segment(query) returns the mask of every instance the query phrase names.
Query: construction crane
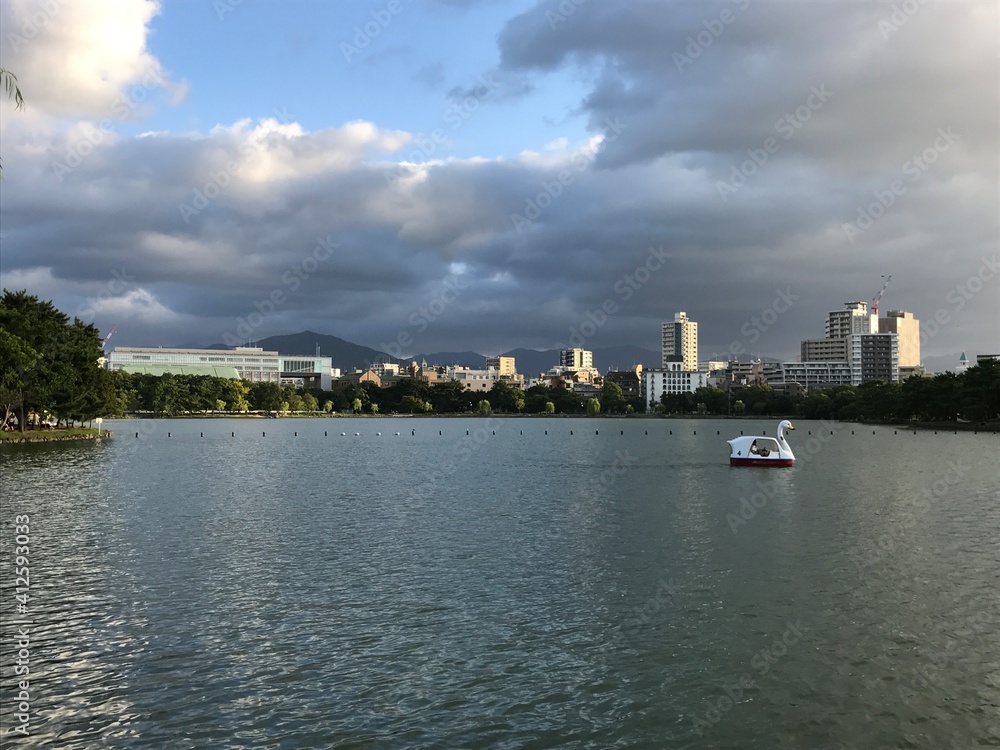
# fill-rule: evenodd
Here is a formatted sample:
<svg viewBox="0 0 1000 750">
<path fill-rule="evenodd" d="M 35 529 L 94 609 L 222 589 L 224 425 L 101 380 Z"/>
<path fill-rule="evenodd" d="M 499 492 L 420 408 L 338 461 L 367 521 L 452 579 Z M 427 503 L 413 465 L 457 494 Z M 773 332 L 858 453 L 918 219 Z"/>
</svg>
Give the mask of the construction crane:
<svg viewBox="0 0 1000 750">
<path fill-rule="evenodd" d="M 117 329 L 118 325 L 116 323 L 106 337 L 103 340 L 101 346 L 102 350 L 104 349 L 108 341 Z"/>
<path fill-rule="evenodd" d="M 891 280 L 892 276 L 890 274 L 887 278 L 884 274 L 882 277 L 885 281 L 880 289 L 873 299 L 871 305 L 873 313 L 877 318 L 878 315 L 878 304 Z"/>
</svg>

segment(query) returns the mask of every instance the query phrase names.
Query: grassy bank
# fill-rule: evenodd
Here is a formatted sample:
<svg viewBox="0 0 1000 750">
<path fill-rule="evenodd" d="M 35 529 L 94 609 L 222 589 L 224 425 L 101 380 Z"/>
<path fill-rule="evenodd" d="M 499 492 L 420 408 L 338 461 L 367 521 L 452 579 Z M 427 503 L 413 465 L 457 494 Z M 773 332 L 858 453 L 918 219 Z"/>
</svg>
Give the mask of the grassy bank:
<svg viewBox="0 0 1000 750">
<path fill-rule="evenodd" d="M 95 439 L 102 437 L 111 437 L 112 433 L 108 430 L 100 430 L 96 428 L 82 427 L 46 430 L 27 430 L 22 433 L 17 431 L 0 433 L 0 444 L 69 441 Z"/>
</svg>

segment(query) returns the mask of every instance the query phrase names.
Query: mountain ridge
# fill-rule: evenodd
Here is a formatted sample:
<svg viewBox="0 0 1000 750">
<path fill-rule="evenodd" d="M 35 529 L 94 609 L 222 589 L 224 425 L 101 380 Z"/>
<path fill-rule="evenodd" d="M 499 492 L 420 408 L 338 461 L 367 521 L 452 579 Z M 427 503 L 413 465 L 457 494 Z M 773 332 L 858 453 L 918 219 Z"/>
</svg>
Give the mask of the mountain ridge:
<svg viewBox="0 0 1000 750">
<path fill-rule="evenodd" d="M 440 366 L 461 365 L 476 369 L 484 368 L 486 355 L 471 350 L 418 353 L 408 357 L 398 358 L 376 349 L 355 343 L 333 335 L 306 330 L 296 333 L 271 336 L 257 341 L 255 345 L 267 350 L 277 351 L 286 356 L 315 356 L 317 345 L 321 355 L 331 357 L 332 366 L 344 372 L 367 368 L 376 363 L 386 362 L 404 365 L 414 361 Z M 646 367 L 659 366 L 660 353 L 630 344 L 593 349 L 594 366 L 602 372 L 612 369 L 629 369 L 638 363 Z M 514 356 L 517 372 L 532 378 L 559 364 L 559 349 L 538 350 L 525 348 L 516 348 L 506 351 L 502 356 Z M 230 348 L 220 344 L 214 344 L 207 348 Z"/>
</svg>

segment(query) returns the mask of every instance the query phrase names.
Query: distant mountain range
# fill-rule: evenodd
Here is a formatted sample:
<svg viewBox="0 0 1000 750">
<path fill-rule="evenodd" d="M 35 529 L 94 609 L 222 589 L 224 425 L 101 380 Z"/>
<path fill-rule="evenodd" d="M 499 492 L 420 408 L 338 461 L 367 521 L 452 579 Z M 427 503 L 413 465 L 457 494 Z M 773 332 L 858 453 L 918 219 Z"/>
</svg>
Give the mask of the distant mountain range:
<svg viewBox="0 0 1000 750">
<path fill-rule="evenodd" d="M 420 353 L 408 358 L 395 358 L 384 352 L 347 341 L 335 336 L 308 331 L 297 333 L 270 337 L 254 343 L 264 349 L 277 351 L 284 355 L 315 356 L 318 346 L 321 355 L 331 357 L 333 366 L 345 372 L 366 368 L 377 362 L 393 362 L 405 365 L 411 361 L 425 362 L 429 365 L 462 365 L 476 369 L 485 367 L 485 355 L 471 351 Z M 660 365 L 660 353 L 636 346 L 625 345 L 593 349 L 594 366 L 602 372 L 612 369 L 628 369 L 638 364 L 648 367 Z M 528 376 L 536 376 L 559 363 L 559 349 L 539 350 L 518 348 L 502 354 L 514 357 L 517 371 Z M 230 348 L 220 344 L 214 344 L 209 348 Z"/>
<path fill-rule="evenodd" d="M 287 355 L 315 356 L 317 345 L 322 355 L 331 357 L 332 364 L 343 372 L 366 368 L 377 362 L 394 362 L 404 365 L 412 361 L 426 362 L 430 365 L 462 365 L 477 369 L 485 367 L 485 355 L 471 351 L 460 351 L 424 353 L 405 358 L 395 358 L 384 352 L 351 342 L 332 335 L 304 331 L 300 333 L 270 337 L 254 343 L 258 346 Z M 625 370 L 641 364 L 645 367 L 660 367 L 660 353 L 635 346 L 624 345 L 593 349 L 594 366 L 603 373 L 610 369 Z M 514 358 L 518 372 L 533 378 L 559 363 L 559 349 L 539 350 L 519 348 L 503 353 Z M 956 354 L 924 358 L 923 364 L 929 372 L 942 372 L 955 369 L 960 355 Z M 232 348 L 222 344 L 214 344 L 207 348 L 220 349 Z M 971 364 L 975 364 L 975 356 L 970 354 Z M 777 361 L 769 356 L 762 359 Z M 189 348 L 200 348 L 192 344 Z"/>
</svg>

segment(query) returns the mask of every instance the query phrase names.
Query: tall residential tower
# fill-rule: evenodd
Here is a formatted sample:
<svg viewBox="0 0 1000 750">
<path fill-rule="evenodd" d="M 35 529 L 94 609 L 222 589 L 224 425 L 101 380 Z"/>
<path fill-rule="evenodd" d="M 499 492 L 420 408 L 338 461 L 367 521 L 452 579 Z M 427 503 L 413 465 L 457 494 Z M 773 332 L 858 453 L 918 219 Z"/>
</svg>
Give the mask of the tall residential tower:
<svg viewBox="0 0 1000 750">
<path fill-rule="evenodd" d="M 662 322 L 662 366 L 665 370 L 670 362 L 682 362 L 684 371 L 698 371 L 698 323 L 689 319 L 684 311 L 675 313 L 673 322 Z"/>
</svg>

